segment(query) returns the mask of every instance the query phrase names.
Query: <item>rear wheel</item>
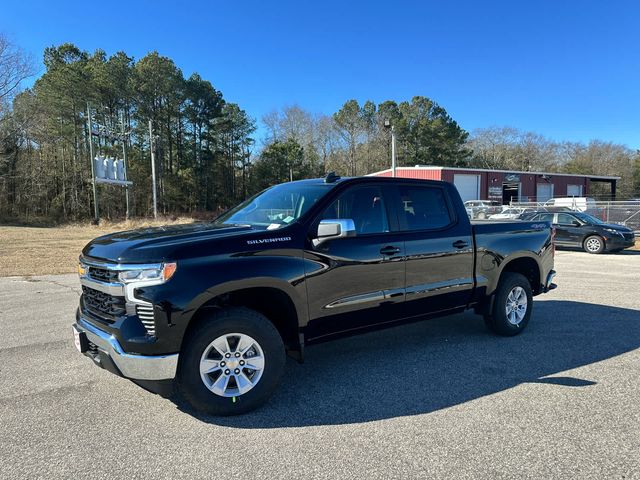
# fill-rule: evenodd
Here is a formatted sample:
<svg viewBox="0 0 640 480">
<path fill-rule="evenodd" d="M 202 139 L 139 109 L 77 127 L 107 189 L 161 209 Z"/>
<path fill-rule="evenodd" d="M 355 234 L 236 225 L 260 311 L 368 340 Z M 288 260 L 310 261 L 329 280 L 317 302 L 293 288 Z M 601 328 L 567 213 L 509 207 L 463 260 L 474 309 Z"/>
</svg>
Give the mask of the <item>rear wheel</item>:
<svg viewBox="0 0 640 480">
<path fill-rule="evenodd" d="M 522 332 L 526 327 L 530 319 L 533 303 L 533 297 L 530 283 L 527 278 L 521 274 L 512 272 L 505 272 L 502 275 L 498 286 L 495 293 L 493 306 L 491 314 L 485 315 L 485 322 L 489 329 L 500 335 L 507 336 L 513 336 Z"/>
<path fill-rule="evenodd" d="M 178 387 L 182 397 L 198 410 L 215 415 L 231 415 L 244 413 L 254 409 L 264 403 L 277 387 L 284 370 L 285 362 L 285 351 L 281 337 L 274 325 L 264 316 L 254 311 L 244 308 L 232 308 L 217 312 L 191 332 L 183 350 L 178 375 Z"/>
<path fill-rule="evenodd" d="M 483 220 L 487 218 L 487 214 L 483 211 L 480 211 L 477 216 L 477 219 Z"/>
<path fill-rule="evenodd" d="M 603 239 L 597 235 L 593 235 L 588 237 L 584 240 L 583 245 L 584 250 L 588 253 L 595 254 L 599 254 L 603 252 L 605 248 L 605 244 Z"/>
</svg>

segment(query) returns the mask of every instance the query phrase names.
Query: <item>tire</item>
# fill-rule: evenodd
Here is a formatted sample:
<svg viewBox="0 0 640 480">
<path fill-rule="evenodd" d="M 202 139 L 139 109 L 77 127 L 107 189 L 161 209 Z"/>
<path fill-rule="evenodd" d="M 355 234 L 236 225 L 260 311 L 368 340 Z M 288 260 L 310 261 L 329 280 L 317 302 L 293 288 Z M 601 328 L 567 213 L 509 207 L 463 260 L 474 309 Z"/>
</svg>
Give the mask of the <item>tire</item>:
<svg viewBox="0 0 640 480">
<path fill-rule="evenodd" d="M 533 298 L 531 286 L 527 278 L 521 274 L 512 272 L 505 272 L 502 275 L 494 296 L 492 312 L 484 317 L 487 327 L 494 333 L 504 336 L 513 336 L 522 332 L 528 324 L 531 315 L 533 304 Z M 514 303 L 520 306 L 515 310 L 511 308 Z"/>
<path fill-rule="evenodd" d="M 236 307 L 214 312 L 209 318 L 195 327 L 186 340 L 180 358 L 177 380 L 178 394 L 197 410 L 211 415 L 224 416 L 246 413 L 262 405 L 277 387 L 283 374 L 286 360 L 285 351 L 282 339 L 276 328 L 266 317 L 250 309 Z M 211 373 L 201 373 L 201 365 L 205 369 L 210 369 Z"/>
<path fill-rule="evenodd" d="M 586 238 L 583 243 L 583 248 L 587 253 L 594 254 L 601 254 L 605 249 L 605 243 L 603 238 L 597 235 L 593 235 Z"/>
<path fill-rule="evenodd" d="M 482 211 L 478 213 L 477 218 L 477 219 L 482 220 L 486 219 L 487 217 L 486 213 L 483 211 Z"/>
</svg>

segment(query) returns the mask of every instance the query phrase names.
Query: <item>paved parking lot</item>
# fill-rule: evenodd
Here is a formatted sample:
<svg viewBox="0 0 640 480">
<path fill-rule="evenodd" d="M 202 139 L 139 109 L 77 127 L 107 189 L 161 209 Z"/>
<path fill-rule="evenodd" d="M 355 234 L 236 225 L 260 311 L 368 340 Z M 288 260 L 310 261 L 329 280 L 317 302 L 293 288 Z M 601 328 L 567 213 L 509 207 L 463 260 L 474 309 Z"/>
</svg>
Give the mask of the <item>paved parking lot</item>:
<svg viewBox="0 0 640 480">
<path fill-rule="evenodd" d="M 640 251 L 594 257 L 581 252 L 558 252 L 556 261 L 558 289 L 536 300 L 534 315 L 526 333 L 510 340 L 488 335 L 480 318 L 470 314 L 419 323 L 308 348 L 304 365 L 290 361 L 283 386 L 266 407 L 245 416 L 223 419 L 198 417 L 179 405 L 99 369 L 74 349 L 70 327 L 80 288 L 74 275 L 28 278 L 0 278 L 0 478 L 240 478 L 244 479 L 273 478 L 640 478 Z"/>
</svg>

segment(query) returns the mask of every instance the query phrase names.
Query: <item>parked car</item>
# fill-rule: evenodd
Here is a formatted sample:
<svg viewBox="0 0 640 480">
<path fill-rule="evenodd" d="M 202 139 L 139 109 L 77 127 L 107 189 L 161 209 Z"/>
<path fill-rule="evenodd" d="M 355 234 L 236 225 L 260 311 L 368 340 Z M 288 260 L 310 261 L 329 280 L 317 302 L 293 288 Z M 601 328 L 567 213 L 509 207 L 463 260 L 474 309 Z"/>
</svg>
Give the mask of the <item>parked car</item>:
<svg viewBox="0 0 640 480">
<path fill-rule="evenodd" d="M 490 215 L 489 218 L 491 220 L 512 220 L 519 219 L 521 215 L 530 212 L 535 212 L 536 210 L 532 208 L 507 207 L 499 213 Z"/>
<path fill-rule="evenodd" d="M 635 245 L 635 236 L 633 230 L 622 225 L 606 223 L 592 216 L 582 212 L 545 212 L 538 212 L 527 218 L 527 221 L 540 221 L 551 222 L 555 229 L 555 245 L 559 247 L 576 247 L 583 248 L 587 253 L 598 254 L 606 251 L 615 252 Z"/>
<path fill-rule="evenodd" d="M 527 221 L 531 220 L 535 216 L 540 213 L 545 212 L 549 213 L 568 212 L 573 211 L 567 207 L 545 207 L 547 208 L 531 209 L 524 212 L 517 217 L 517 219 Z"/>
<path fill-rule="evenodd" d="M 73 332 L 78 350 L 104 369 L 152 388 L 160 380 L 173 380 L 179 395 L 196 409 L 218 415 L 243 413 L 261 405 L 278 386 L 285 368 L 285 352 L 302 362 L 306 346 L 336 337 L 430 317 L 447 315 L 473 308 L 493 332 L 508 336 L 519 334 L 531 319 L 533 297 L 554 288 L 552 233 L 549 222 L 487 222 L 471 225 L 455 186 L 446 182 L 374 177 L 342 179 L 332 174 L 325 178 L 299 181 L 274 186 L 247 200 L 213 222 L 153 228 L 116 233 L 96 238 L 83 249 L 79 266 L 82 293 Z M 332 361 L 337 369 L 344 359 Z"/>
<path fill-rule="evenodd" d="M 490 215 L 499 213 L 502 209 L 502 203 L 497 201 L 483 200 L 470 200 L 463 203 L 470 219 L 487 219 Z"/>
</svg>

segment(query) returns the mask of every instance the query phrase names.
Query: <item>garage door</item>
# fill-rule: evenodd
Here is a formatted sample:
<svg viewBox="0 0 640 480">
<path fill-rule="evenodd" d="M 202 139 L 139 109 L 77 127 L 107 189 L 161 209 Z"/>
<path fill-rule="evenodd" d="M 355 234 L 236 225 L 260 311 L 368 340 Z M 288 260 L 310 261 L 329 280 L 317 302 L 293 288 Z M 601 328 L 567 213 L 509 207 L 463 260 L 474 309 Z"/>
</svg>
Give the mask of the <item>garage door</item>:
<svg viewBox="0 0 640 480">
<path fill-rule="evenodd" d="M 553 184 L 543 183 L 537 183 L 537 202 L 545 202 L 553 197 Z"/>
<path fill-rule="evenodd" d="M 570 197 L 581 197 L 582 195 L 582 185 L 567 185 L 567 196 Z"/>
<path fill-rule="evenodd" d="M 454 174 L 454 183 L 463 201 L 472 200 L 476 200 L 480 198 L 480 175 L 458 174 Z"/>
</svg>

